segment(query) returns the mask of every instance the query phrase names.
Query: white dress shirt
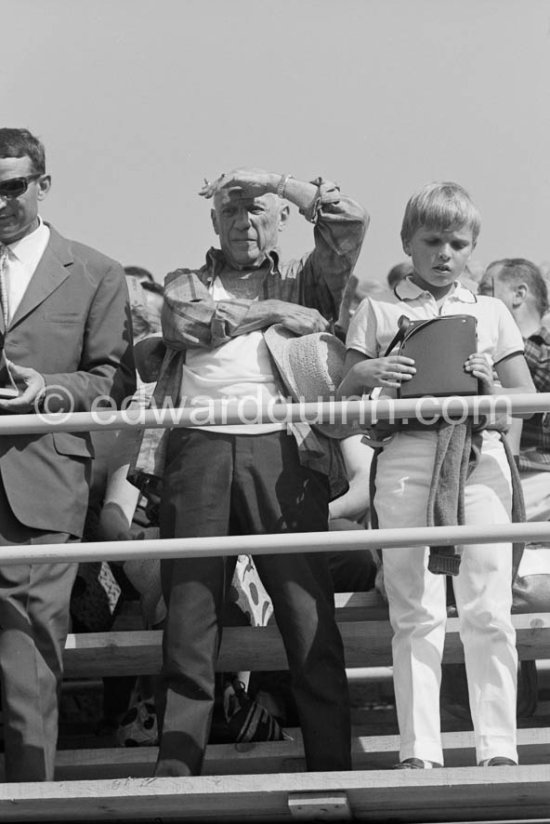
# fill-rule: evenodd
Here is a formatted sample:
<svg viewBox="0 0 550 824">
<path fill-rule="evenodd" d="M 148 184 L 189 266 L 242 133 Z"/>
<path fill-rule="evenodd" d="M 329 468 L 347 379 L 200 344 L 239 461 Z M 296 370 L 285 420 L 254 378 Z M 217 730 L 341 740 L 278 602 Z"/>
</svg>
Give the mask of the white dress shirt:
<svg viewBox="0 0 550 824">
<path fill-rule="evenodd" d="M 39 226 L 33 231 L 19 240 L 7 245 L 8 251 L 7 265 L 5 269 L 4 277 L 7 296 L 7 312 L 9 321 L 11 321 L 25 293 L 49 241 L 50 230 L 39 217 Z"/>
</svg>

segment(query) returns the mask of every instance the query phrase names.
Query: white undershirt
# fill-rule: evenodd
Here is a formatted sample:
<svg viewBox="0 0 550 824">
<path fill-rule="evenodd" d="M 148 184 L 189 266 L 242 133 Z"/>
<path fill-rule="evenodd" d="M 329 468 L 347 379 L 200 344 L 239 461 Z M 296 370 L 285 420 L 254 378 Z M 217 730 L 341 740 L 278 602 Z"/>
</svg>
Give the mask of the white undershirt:
<svg viewBox="0 0 550 824">
<path fill-rule="evenodd" d="M 258 409 L 280 397 L 268 349 L 260 330 L 235 337 L 215 349 L 188 348 L 183 369 L 180 404 L 186 406 L 207 407 L 210 400 L 235 400 L 253 399 L 253 406 Z M 252 423 L 255 416 L 246 414 L 250 423 L 219 426 L 198 427 L 214 432 L 222 432 L 226 434 L 264 434 L 285 429 L 285 423 Z M 214 300 L 231 300 L 231 296 L 217 278 L 209 289 Z"/>
</svg>

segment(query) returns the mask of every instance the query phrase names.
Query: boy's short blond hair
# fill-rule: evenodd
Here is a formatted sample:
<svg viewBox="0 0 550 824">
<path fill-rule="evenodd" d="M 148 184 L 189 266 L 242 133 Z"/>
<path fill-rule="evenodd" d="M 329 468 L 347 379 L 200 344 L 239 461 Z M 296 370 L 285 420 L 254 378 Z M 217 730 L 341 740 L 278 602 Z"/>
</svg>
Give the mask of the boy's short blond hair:
<svg viewBox="0 0 550 824">
<path fill-rule="evenodd" d="M 451 182 L 434 182 L 425 185 L 411 196 L 406 206 L 401 231 L 401 237 L 403 244 L 408 243 L 416 231 L 421 227 L 439 230 L 448 230 L 454 228 L 466 226 L 471 229 L 474 245 L 479 234 L 481 222 L 480 214 L 467 191 L 457 183 Z"/>
</svg>

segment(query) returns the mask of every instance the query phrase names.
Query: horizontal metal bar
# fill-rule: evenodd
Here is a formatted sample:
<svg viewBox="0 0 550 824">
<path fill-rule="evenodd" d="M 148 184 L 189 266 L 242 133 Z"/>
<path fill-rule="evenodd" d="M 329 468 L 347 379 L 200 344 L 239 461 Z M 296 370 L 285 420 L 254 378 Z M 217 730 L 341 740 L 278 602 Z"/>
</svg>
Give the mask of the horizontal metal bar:
<svg viewBox="0 0 550 824">
<path fill-rule="evenodd" d="M 300 552 L 318 552 L 452 544 L 484 544 L 508 542 L 550 542 L 550 521 L 491 525 L 401 528 L 374 530 L 356 530 L 335 532 L 285 533 L 257 535 L 96 542 L 80 543 L 6 546 L 0 548 L 0 564 L 7 565 L 30 563 L 86 562 L 91 561 L 122 561 L 137 558 L 164 558 L 229 556 L 242 554 L 259 555 Z"/>
<path fill-rule="evenodd" d="M 308 423 L 356 423 L 368 425 L 376 421 L 418 418 L 426 422 L 440 416 L 452 418 L 501 413 L 522 415 L 550 411 L 550 393 L 527 393 L 515 395 L 489 395 L 465 397 L 425 398 L 401 400 L 359 400 L 269 404 L 260 407 L 254 399 L 242 401 L 212 401 L 209 405 L 160 409 L 127 409 L 119 412 L 113 409 L 98 408 L 90 412 L 67 412 L 48 414 L 0 415 L 0 434 L 12 435 L 58 431 L 84 431 L 122 429 L 134 427 L 159 428 L 208 426 L 213 425 L 256 424 L 268 422 L 285 423 L 304 421 Z"/>
</svg>

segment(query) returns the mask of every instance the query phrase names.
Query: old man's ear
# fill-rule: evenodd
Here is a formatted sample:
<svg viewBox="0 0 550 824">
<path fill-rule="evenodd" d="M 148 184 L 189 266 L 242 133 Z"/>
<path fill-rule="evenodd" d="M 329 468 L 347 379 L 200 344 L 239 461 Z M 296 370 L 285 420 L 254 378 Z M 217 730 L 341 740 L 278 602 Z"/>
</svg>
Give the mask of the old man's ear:
<svg viewBox="0 0 550 824">
<path fill-rule="evenodd" d="M 285 229 L 290 213 L 290 208 L 288 204 L 284 202 L 280 204 L 279 218 L 279 222 L 278 231 L 281 232 Z"/>
<path fill-rule="evenodd" d="M 212 208 L 210 213 L 211 217 L 212 224 L 216 235 L 219 235 L 219 227 L 218 223 L 217 214 L 215 208 Z"/>
</svg>

